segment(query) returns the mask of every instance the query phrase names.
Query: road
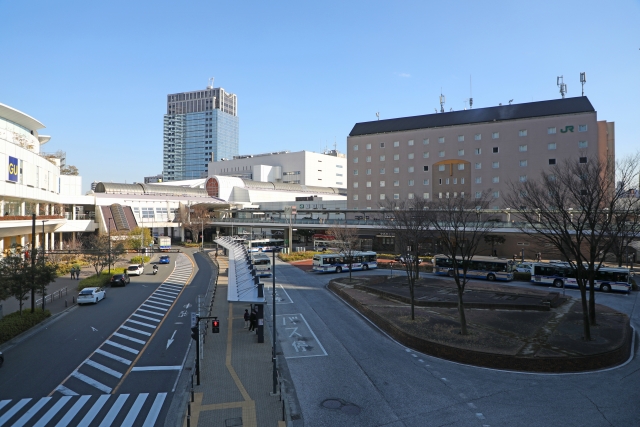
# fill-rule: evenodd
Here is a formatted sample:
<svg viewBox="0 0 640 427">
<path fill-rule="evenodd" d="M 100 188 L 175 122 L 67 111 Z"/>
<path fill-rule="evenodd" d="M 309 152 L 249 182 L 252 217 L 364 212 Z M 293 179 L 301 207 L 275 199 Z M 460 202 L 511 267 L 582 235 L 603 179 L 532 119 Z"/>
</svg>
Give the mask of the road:
<svg viewBox="0 0 640 427">
<path fill-rule="evenodd" d="M 147 273 L 139 277 L 132 277 L 129 286 L 118 288 L 107 288 L 107 298 L 95 305 L 79 306 L 50 323 L 46 327 L 5 352 L 5 364 L 0 371 L 0 425 L 23 425 L 46 426 L 80 425 L 147 426 L 160 424 L 166 415 L 190 342 L 190 311 L 194 310 L 198 295 L 205 293 L 211 277 L 211 264 L 198 253 L 194 260 L 183 254 L 171 254 L 171 265 L 160 265 L 159 275 Z"/>
<path fill-rule="evenodd" d="M 639 426 L 640 414 L 640 366 L 637 341 L 634 350 L 634 358 L 627 364 L 618 368 L 592 373 L 556 375 L 518 373 L 492 370 L 457 364 L 417 353 L 395 342 L 326 289 L 328 280 L 349 274 L 316 275 L 278 261 L 276 269 L 278 303 L 277 312 L 278 335 L 298 396 L 306 426 L 377 426 L 400 427 L 453 425 L 458 426 Z M 609 305 L 630 315 L 635 329 L 640 326 L 638 291 L 629 296 L 597 293 L 597 302 Z M 385 274 L 381 270 L 354 274 Z M 577 291 L 568 291 L 568 295 L 577 295 Z"/>
</svg>

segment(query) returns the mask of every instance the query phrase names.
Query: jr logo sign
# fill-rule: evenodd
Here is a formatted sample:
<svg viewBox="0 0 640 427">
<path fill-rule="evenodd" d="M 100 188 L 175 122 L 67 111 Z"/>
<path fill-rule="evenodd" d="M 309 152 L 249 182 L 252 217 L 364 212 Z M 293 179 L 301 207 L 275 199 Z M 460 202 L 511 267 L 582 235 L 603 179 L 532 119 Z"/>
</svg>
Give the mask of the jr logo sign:
<svg viewBox="0 0 640 427">
<path fill-rule="evenodd" d="M 573 133 L 574 131 L 574 126 L 566 126 L 565 128 L 560 130 L 561 133 L 565 133 L 569 132 Z"/>
</svg>

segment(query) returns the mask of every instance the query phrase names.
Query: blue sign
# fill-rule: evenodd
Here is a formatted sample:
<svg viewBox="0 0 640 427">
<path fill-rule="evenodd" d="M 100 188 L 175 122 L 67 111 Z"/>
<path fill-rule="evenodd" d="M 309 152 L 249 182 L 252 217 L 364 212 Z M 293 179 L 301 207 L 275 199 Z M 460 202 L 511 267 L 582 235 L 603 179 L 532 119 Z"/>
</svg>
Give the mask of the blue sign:
<svg viewBox="0 0 640 427">
<path fill-rule="evenodd" d="M 18 182 L 19 168 L 19 166 L 18 159 L 13 157 L 9 156 L 8 167 L 8 180 L 14 182 Z"/>
</svg>

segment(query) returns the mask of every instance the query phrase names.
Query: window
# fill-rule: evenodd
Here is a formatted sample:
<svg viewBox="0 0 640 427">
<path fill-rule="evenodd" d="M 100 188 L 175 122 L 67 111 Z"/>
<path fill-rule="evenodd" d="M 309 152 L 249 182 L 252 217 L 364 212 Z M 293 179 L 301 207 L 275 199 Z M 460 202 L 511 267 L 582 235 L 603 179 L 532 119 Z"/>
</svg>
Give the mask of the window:
<svg viewBox="0 0 640 427">
<path fill-rule="evenodd" d="M 519 135 L 520 137 L 524 137 L 527 136 L 527 130 L 519 130 Z"/>
<path fill-rule="evenodd" d="M 556 127 L 549 127 L 547 131 L 548 134 L 556 134 Z"/>
<path fill-rule="evenodd" d="M 366 187 L 370 188 L 371 186 L 371 182 L 369 181 L 366 182 Z"/>
<path fill-rule="evenodd" d="M 527 166 L 528 163 L 527 160 L 520 160 L 519 163 L 520 166 L 523 167 Z"/>
<path fill-rule="evenodd" d="M 429 193 L 427 192 L 428 193 L 423 193 L 423 198 L 425 199 L 429 199 Z"/>
<path fill-rule="evenodd" d="M 479 134 L 475 134 L 474 137 L 475 140 L 481 140 L 481 134 L 477 133 Z"/>
<path fill-rule="evenodd" d="M 555 150 L 556 148 L 556 143 L 549 143 L 548 146 L 548 150 Z"/>
<path fill-rule="evenodd" d="M 446 178 L 446 183 L 447 185 L 450 184 L 450 179 L 448 178 Z"/>
<path fill-rule="evenodd" d="M 492 162 L 492 168 L 497 169 L 495 168 L 499 168 L 499 162 Z"/>
<path fill-rule="evenodd" d="M 588 163 L 587 162 L 587 157 L 580 157 L 579 159 L 579 163 L 584 164 Z"/>
<path fill-rule="evenodd" d="M 442 185 L 442 180 L 440 177 L 438 180 L 438 184 L 441 185 Z"/>
<path fill-rule="evenodd" d="M 463 163 L 459 163 L 457 166 L 458 171 L 459 170 L 463 170 L 465 169 L 465 165 Z"/>
<path fill-rule="evenodd" d="M 399 167 L 395 167 L 394 170 L 394 174 L 400 173 L 399 172 Z"/>
<path fill-rule="evenodd" d="M 358 182 L 354 182 L 353 184 L 353 188 L 358 188 L 359 184 Z"/>
<path fill-rule="evenodd" d="M 395 193 L 397 194 L 394 194 L 393 198 L 396 200 L 400 199 L 399 198 L 399 194 Z"/>
<path fill-rule="evenodd" d="M 398 187 L 400 185 L 400 181 L 399 180 L 395 180 L 393 185 L 396 187 Z"/>
<path fill-rule="evenodd" d="M 481 153 L 481 148 L 476 148 L 475 150 L 475 154 L 478 155 L 482 154 Z"/>
<path fill-rule="evenodd" d="M 366 145 L 366 149 L 369 150 L 371 149 L 371 143 L 367 143 Z"/>
<path fill-rule="evenodd" d="M 414 199 L 414 193 L 408 193 L 408 199 Z"/>
<path fill-rule="evenodd" d="M 385 143 L 383 142 L 380 143 L 380 148 L 385 148 Z"/>
<path fill-rule="evenodd" d="M 381 199 L 379 200 L 385 200 L 385 194 L 380 194 L 379 198 Z"/>
<path fill-rule="evenodd" d="M 482 193 L 480 192 L 476 192 L 475 195 L 476 198 L 478 199 L 482 197 Z"/>
<path fill-rule="evenodd" d="M 357 201 L 358 199 L 358 195 L 356 194 L 357 195 L 353 195 L 353 200 Z"/>
<path fill-rule="evenodd" d="M 344 175 L 340 173 L 337 173 L 336 176 L 341 177 Z"/>
<path fill-rule="evenodd" d="M 366 156 L 366 162 L 371 162 L 371 156 Z"/>
<path fill-rule="evenodd" d="M 353 146 L 353 150 L 355 151 L 358 151 L 358 145 L 357 144 Z"/>
<path fill-rule="evenodd" d="M 366 175 L 371 175 L 371 169 L 366 169 Z"/>
<path fill-rule="evenodd" d="M 463 135 L 459 135 L 458 138 L 458 142 L 464 142 L 464 137 Z"/>
<path fill-rule="evenodd" d="M 343 168 L 343 165 L 336 165 L 337 168 Z"/>
<path fill-rule="evenodd" d="M 429 185 L 429 179 L 425 179 L 424 181 L 423 179 L 423 185 Z"/>
<path fill-rule="evenodd" d="M 358 157 L 355 157 L 353 161 L 354 163 L 358 163 Z"/>
<path fill-rule="evenodd" d="M 423 166 L 423 171 L 429 171 L 429 166 Z"/>
<path fill-rule="evenodd" d="M 439 165 L 438 168 L 439 171 L 445 171 L 446 169 L 445 165 Z"/>
<path fill-rule="evenodd" d="M 414 153 L 410 153 L 409 152 L 408 157 L 409 160 L 414 159 Z"/>
<path fill-rule="evenodd" d="M 423 145 L 429 145 L 429 139 L 424 139 L 423 141 Z"/>
<path fill-rule="evenodd" d="M 395 141 L 393 144 L 394 147 L 399 147 L 399 141 Z"/>
<path fill-rule="evenodd" d="M 475 169 L 481 169 L 481 163 L 475 163 Z"/>
<path fill-rule="evenodd" d="M 549 159 L 548 164 L 551 165 L 555 165 L 556 163 L 556 159 Z"/>
<path fill-rule="evenodd" d="M 429 152 L 424 152 L 423 154 L 423 158 L 429 158 Z"/>
<path fill-rule="evenodd" d="M 439 157 L 445 157 L 445 151 L 439 151 Z"/>
<path fill-rule="evenodd" d="M 458 154 L 459 156 L 463 156 L 464 155 L 464 151 L 465 150 L 462 149 L 458 150 Z"/>
<path fill-rule="evenodd" d="M 587 148 L 588 146 L 588 142 L 586 141 L 579 141 L 578 146 L 579 144 L 579 148 Z"/>
<path fill-rule="evenodd" d="M 460 178 L 460 183 L 463 184 L 465 183 L 465 178 L 463 177 Z"/>
<path fill-rule="evenodd" d="M 499 132 L 493 132 L 492 135 L 492 139 L 498 139 L 499 137 Z"/>
<path fill-rule="evenodd" d="M 519 177 L 519 181 L 521 182 L 525 182 L 527 181 L 527 177 L 526 175 L 522 175 Z"/>
<path fill-rule="evenodd" d="M 524 152 L 528 151 L 528 146 L 526 145 L 520 145 L 519 147 L 519 151 L 522 152 Z"/>
<path fill-rule="evenodd" d="M 492 150 L 493 153 L 497 153 L 499 152 L 499 148 L 497 147 L 493 147 Z"/>
<path fill-rule="evenodd" d="M 412 166 L 408 167 L 408 171 L 409 173 L 413 173 L 414 172 L 414 168 L 415 167 Z"/>
<path fill-rule="evenodd" d="M 358 175 L 358 170 L 353 169 L 355 170 L 352 172 L 354 172 L 353 175 Z"/>
<path fill-rule="evenodd" d="M 443 196 L 443 195 L 442 191 L 441 193 L 440 191 L 438 195 L 441 200 Z"/>
<path fill-rule="evenodd" d="M 385 155 L 382 155 L 379 157 L 380 161 L 385 161 Z"/>
<path fill-rule="evenodd" d="M 587 125 L 579 125 L 578 127 L 578 131 L 581 132 L 586 132 L 587 130 Z"/>
<path fill-rule="evenodd" d="M 414 144 L 414 140 L 409 140 L 408 142 L 408 146 L 413 146 Z"/>
<path fill-rule="evenodd" d="M 385 168 L 381 168 L 380 170 L 380 174 L 385 174 Z"/>
<path fill-rule="evenodd" d="M 394 154 L 394 155 L 393 159 L 395 160 L 399 160 L 399 154 Z"/>
<path fill-rule="evenodd" d="M 366 200 L 371 200 L 371 194 L 366 194 Z"/>
<path fill-rule="evenodd" d="M 380 181 L 380 187 L 385 187 L 386 183 L 385 181 Z"/>
<path fill-rule="evenodd" d="M 476 183 L 478 184 L 482 183 L 482 178 L 480 177 L 476 177 L 475 180 Z"/>
<path fill-rule="evenodd" d="M 448 192 L 446 192 L 446 198 L 449 199 L 450 195 L 450 193 Z"/>
<path fill-rule="evenodd" d="M 453 184 L 457 184 L 458 183 L 458 179 L 457 178 L 453 178 Z"/>
<path fill-rule="evenodd" d="M 445 137 L 439 137 L 438 140 L 439 143 L 444 143 L 445 141 Z"/>
<path fill-rule="evenodd" d="M 414 180 L 409 180 L 408 183 L 409 186 L 414 186 Z"/>
<path fill-rule="evenodd" d="M 494 193 L 493 191 L 493 198 L 499 198 L 499 191 L 495 191 Z"/>
<path fill-rule="evenodd" d="M 499 177 L 493 177 L 492 180 L 493 183 L 499 183 Z"/>
</svg>

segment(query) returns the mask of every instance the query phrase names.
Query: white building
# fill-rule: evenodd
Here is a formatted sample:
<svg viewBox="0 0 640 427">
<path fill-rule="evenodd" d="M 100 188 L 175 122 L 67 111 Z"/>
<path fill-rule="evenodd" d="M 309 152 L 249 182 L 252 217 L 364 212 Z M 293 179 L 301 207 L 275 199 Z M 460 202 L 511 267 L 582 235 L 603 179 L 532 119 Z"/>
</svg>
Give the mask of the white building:
<svg viewBox="0 0 640 427">
<path fill-rule="evenodd" d="M 209 163 L 209 176 L 231 176 L 259 182 L 267 182 L 325 187 L 347 188 L 347 160 L 344 154 L 333 150 L 322 153 L 318 153 L 307 151 L 291 152 L 287 151 L 252 155 L 235 156 L 231 159 Z"/>
</svg>

